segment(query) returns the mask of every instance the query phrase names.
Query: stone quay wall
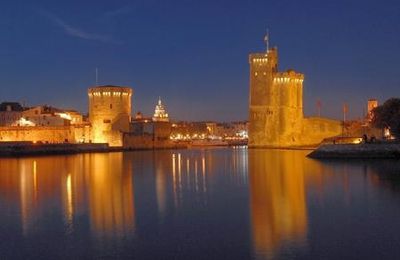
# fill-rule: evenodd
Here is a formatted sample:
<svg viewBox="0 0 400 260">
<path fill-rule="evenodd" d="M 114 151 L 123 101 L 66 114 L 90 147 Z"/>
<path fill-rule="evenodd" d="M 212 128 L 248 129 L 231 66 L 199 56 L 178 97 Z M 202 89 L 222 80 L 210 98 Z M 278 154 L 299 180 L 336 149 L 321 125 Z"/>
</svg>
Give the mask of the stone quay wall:
<svg viewBox="0 0 400 260">
<path fill-rule="evenodd" d="M 75 136 L 75 132 L 74 127 L 70 126 L 58 126 L 54 127 L 48 126 L 29 126 L 25 127 L 19 126 L 14 127 L 0 127 L 0 142 L 17 141 L 21 142 L 22 141 L 38 142 L 47 143 L 73 143 L 77 142 Z"/>
</svg>

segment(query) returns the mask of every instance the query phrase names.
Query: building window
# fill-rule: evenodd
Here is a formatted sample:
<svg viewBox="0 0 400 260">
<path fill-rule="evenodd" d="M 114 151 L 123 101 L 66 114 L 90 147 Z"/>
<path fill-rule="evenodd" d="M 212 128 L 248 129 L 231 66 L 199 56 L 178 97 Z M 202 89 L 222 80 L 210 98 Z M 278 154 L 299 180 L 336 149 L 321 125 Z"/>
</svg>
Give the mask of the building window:
<svg viewBox="0 0 400 260">
<path fill-rule="evenodd" d="M 112 109 L 112 104 L 110 104 L 110 109 Z"/>
<path fill-rule="evenodd" d="M 107 119 L 105 119 L 104 118 L 103 123 L 111 123 L 111 120 Z"/>
</svg>

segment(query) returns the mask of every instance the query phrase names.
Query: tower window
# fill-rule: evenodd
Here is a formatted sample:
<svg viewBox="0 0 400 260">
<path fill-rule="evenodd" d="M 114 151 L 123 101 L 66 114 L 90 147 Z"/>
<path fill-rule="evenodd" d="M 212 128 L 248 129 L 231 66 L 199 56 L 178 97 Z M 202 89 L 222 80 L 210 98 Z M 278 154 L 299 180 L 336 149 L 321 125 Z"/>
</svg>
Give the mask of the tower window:
<svg viewBox="0 0 400 260">
<path fill-rule="evenodd" d="M 110 109 L 112 109 L 112 104 L 110 104 Z"/>
</svg>

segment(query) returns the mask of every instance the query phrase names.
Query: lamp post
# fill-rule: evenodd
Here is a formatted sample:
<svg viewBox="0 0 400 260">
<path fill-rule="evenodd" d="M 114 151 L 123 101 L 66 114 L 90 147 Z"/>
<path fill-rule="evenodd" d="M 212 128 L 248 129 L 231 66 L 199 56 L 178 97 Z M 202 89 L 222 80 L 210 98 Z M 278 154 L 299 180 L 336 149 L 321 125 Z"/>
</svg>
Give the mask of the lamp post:
<svg viewBox="0 0 400 260">
<path fill-rule="evenodd" d="M 348 107 L 346 103 L 344 103 L 343 106 L 343 121 L 342 132 L 342 136 L 344 136 L 345 126 L 346 119 L 346 115 L 348 111 Z"/>
</svg>

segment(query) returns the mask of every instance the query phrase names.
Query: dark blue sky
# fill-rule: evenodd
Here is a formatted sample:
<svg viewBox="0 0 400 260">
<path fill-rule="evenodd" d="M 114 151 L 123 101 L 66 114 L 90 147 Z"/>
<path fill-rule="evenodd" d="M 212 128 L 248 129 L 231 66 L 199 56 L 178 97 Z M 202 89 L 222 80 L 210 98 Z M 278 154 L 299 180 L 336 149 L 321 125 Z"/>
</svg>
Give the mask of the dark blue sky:
<svg viewBox="0 0 400 260">
<path fill-rule="evenodd" d="M 315 115 L 315 103 L 319 97 L 323 102 L 322 115 L 341 119 L 342 103 L 349 102 L 350 117 L 362 116 L 368 98 L 375 97 L 382 101 L 393 96 L 399 96 L 400 82 L 400 1 L 385 0 L 343 1 L 284 1 L 219 1 L 157 1 L 153 0 L 125 1 L 98 0 L 94 1 L 0 1 L 0 100 L 26 101 L 28 105 L 48 104 L 87 112 L 87 88 L 95 83 L 95 67 L 99 68 L 99 84 L 131 85 L 135 91 L 133 101 L 134 112 L 139 110 L 146 114 L 152 114 L 158 96 L 162 97 L 173 119 L 206 120 L 241 120 L 247 118 L 248 94 L 248 53 L 264 51 L 263 37 L 267 27 L 270 31 L 271 45 L 278 46 L 281 70 L 292 68 L 305 74 L 304 91 L 305 115 Z"/>
</svg>

